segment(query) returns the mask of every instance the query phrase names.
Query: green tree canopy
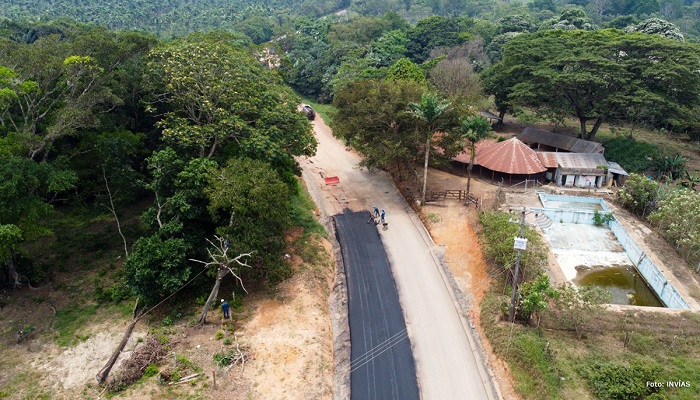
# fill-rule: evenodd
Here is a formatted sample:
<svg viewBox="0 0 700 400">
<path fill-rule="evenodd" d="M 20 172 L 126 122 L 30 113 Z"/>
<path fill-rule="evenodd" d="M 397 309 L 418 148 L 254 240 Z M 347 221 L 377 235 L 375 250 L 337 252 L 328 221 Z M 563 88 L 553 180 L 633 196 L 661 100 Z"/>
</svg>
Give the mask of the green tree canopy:
<svg viewBox="0 0 700 400">
<path fill-rule="evenodd" d="M 226 36 L 196 35 L 187 39 L 164 45 L 150 53 L 147 79 L 153 83 L 153 105 L 162 107 L 164 118 L 158 123 L 163 129 L 163 137 L 167 142 L 186 150 L 194 150 L 199 157 L 212 157 L 222 148 L 237 154 L 267 161 L 277 168 L 291 170 L 294 164 L 293 155 L 314 155 L 316 143 L 307 120 L 296 108 L 299 100 L 290 90 L 282 86 L 278 77 L 264 68 L 242 48 L 233 47 L 225 41 Z"/>
<path fill-rule="evenodd" d="M 408 56 L 414 61 L 420 63 L 428 59 L 431 50 L 438 47 L 452 47 L 458 45 L 471 38 L 467 32 L 465 19 L 448 18 L 437 16 L 432 16 L 421 20 L 407 33 L 408 42 L 407 46 Z"/>
<path fill-rule="evenodd" d="M 190 278 L 192 268 L 186 258 L 191 249 L 183 238 L 163 238 L 159 233 L 154 235 L 140 238 L 135 242 L 133 250 L 124 264 L 127 283 L 147 304 L 151 304 L 164 297 L 171 294 Z"/>
<path fill-rule="evenodd" d="M 419 147 L 423 141 L 423 135 L 418 134 L 415 128 L 415 121 L 405 111 L 410 103 L 419 99 L 425 87 L 415 82 L 406 81 L 366 80 L 356 82 L 338 93 L 334 99 L 334 105 L 338 110 L 333 120 L 334 132 L 358 150 L 363 156 L 362 164 L 370 168 L 387 168 L 397 172 L 401 180 L 419 154 Z"/>
<path fill-rule="evenodd" d="M 681 130 L 698 117 L 693 110 L 700 105 L 700 73 L 697 66 L 700 62 L 700 53 L 697 46 L 639 33 L 627 33 L 612 29 L 595 31 L 568 31 L 558 30 L 519 35 L 506 44 L 503 60 L 495 65 L 484 80 L 487 92 L 494 94 L 501 105 L 517 104 L 534 108 L 544 114 L 560 118 L 572 115 L 579 119 L 581 137 L 590 140 L 594 138 L 602 122 L 624 120 Z M 595 121 L 592 130 L 587 129 L 587 121 Z"/>
<path fill-rule="evenodd" d="M 235 254 L 252 252 L 251 266 L 274 285 L 291 276 L 290 266 L 283 261 L 282 256 L 285 247 L 284 234 L 291 224 L 290 213 L 290 189 L 266 162 L 244 158 L 233 158 L 221 169 L 209 177 L 209 187 L 205 192 L 210 201 L 209 210 L 218 228 L 217 233 L 230 240 L 231 249 Z"/>
<path fill-rule="evenodd" d="M 76 177 L 72 171 L 61 169 L 45 162 L 38 163 L 27 158 L 15 156 L 2 156 L 0 160 L 0 265 L 5 275 L 0 277 L 0 284 L 9 284 L 13 286 L 19 284 L 15 263 L 20 244 L 25 240 L 49 233 L 42 220 L 53 212 L 53 207 L 49 202 L 55 195 L 66 191 L 75 187 Z"/>
<path fill-rule="evenodd" d="M 420 84 L 425 85 L 427 81 L 423 72 L 417 65 L 406 58 L 404 58 L 399 60 L 390 67 L 387 72 L 386 79 L 393 81 L 412 81 Z"/>
</svg>

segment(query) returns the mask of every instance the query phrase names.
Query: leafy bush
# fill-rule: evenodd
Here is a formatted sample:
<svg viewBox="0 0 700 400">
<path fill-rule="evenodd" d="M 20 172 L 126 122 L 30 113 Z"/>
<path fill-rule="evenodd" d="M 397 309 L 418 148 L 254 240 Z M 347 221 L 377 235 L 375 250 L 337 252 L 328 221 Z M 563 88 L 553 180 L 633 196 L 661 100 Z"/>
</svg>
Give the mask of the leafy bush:
<svg viewBox="0 0 700 400">
<path fill-rule="evenodd" d="M 517 310 L 518 318 L 529 321 L 534 317 L 535 325 L 539 325 L 540 313 L 547 308 L 549 304 L 549 300 L 558 296 L 557 290 L 550 285 L 549 276 L 545 274 L 541 274 L 534 280 L 522 283 L 519 288 L 519 300 Z"/>
<path fill-rule="evenodd" d="M 611 298 L 611 294 L 607 290 L 594 286 L 589 286 L 575 287 L 568 283 L 558 287 L 553 315 L 553 319 L 560 329 L 569 329 L 575 332 L 578 339 L 582 338 L 586 330 L 589 329 L 589 323 L 603 308 L 603 304 L 608 303 Z"/>
<path fill-rule="evenodd" d="M 157 365 L 153 364 L 149 364 L 144 371 L 143 378 L 148 378 L 157 374 L 159 370 Z"/>
<path fill-rule="evenodd" d="M 596 360 L 586 364 L 580 368 L 580 373 L 586 380 L 595 395 L 600 399 L 621 400 L 634 400 L 643 398 L 659 391 L 659 388 L 654 387 L 647 385 L 647 382 L 659 381 L 658 376 L 660 369 L 659 365 L 649 363 L 643 364 L 636 362 L 628 364 L 600 361 Z"/>
<path fill-rule="evenodd" d="M 221 367 L 227 366 L 233 363 L 235 354 L 233 349 L 230 349 L 228 352 L 224 353 L 216 353 L 212 356 L 217 365 Z"/>
<path fill-rule="evenodd" d="M 658 209 L 649 215 L 650 222 L 657 224 L 659 229 L 665 238 L 678 249 L 679 253 L 689 262 L 693 263 L 700 259 L 700 194 L 686 189 L 681 189 L 677 190 L 672 190 L 663 200 L 659 201 L 659 205 Z"/>
<path fill-rule="evenodd" d="M 95 290 L 94 295 L 95 300 L 99 303 L 106 303 L 110 302 L 117 303 L 129 297 L 131 293 L 129 287 L 122 281 L 116 282 L 109 286 L 103 287 L 96 278 Z"/>
<path fill-rule="evenodd" d="M 654 160 L 654 171 L 658 179 L 663 181 L 667 180 L 674 181 L 687 175 L 688 172 L 686 166 L 687 159 L 679 154 L 676 154 L 672 156 L 665 156 Z"/>
<path fill-rule="evenodd" d="M 594 210 L 594 215 L 593 217 L 594 225 L 598 226 L 605 225 L 606 225 L 611 221 L 615 219 L 612 213 L 602 213 L 597 210 Z"/>
<path fill-rule="evenodd" d="M 628 178 L 624 185 L 618 192 L 618 200 L 623 207 L 636 214 L 644 218 L 648 214 L 656 209 L 659 192 L 659 183 L 642 175 L 632 173 Z"/>
<path fill-rule="evenodd" d="M 517 223 L 510 222 L 512 215 L 498 212 L 479 213 L 479 220 L 483 228 L 480 235 L 485 255 L 499 266 L 509 270 L 513 269 L 515 265 L 517 254 L 513 247 L 514 238 L 519 235 L 520 228 Z M 528 239 L 527 250 L 522 252 L 520 265 L 522 274 L 522 280 L 524 281 L 540 274 L 546 261 L 547 256 L 546 248 L 540 236 L 527 226 L 523 235 Z"/>
</svg>

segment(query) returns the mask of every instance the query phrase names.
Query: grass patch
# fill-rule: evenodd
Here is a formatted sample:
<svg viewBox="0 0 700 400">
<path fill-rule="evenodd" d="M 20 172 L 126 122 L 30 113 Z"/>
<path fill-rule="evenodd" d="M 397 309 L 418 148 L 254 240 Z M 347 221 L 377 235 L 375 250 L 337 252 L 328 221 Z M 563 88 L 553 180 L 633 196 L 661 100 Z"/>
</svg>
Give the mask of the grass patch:
<svg viewBox="0 0 700 400">
<path fill-rule="evenodd" d="M 73 346 L 79 342 L 84 340 L 88 337 L 78 335 L 79 329 L 86 324 L 88 320 L 93 318 L 96 314 L 97 306 L 93 305 L 82 306 L 76 305 L 57 310 L 54 326 L 58 333 L 56 340 L 57 344 L 64 347 L 69 346 Z"/>
<path fill-rule="evenodd" d="M 559 398 L 562 381 L 558 366 L 550 345 L 541 331 L 537 329 L 531 329 L 521 325 L 495 322 L 502 313 L 501 303 L 508 299 L 491 291 L 487 294 L 482 303 L 482 321 L 486 334 L 496 353 L 508 363 L 518 392 L 526 399 Z"/>
<path fill-rule="evenodd" d="M 660 156 L 658 147 L 650 143 L 644 141 L 638 140 L 631 136 L 609 136 L 601 134 L 597 137 L 605 147 L 605 153 L 606 159 L 617 162 L 628 172 L 644 172 L 652 168 L 653 160 Z"/>
<path fill-rule="evenodd" d="M 509 365 L 516 389 L 524 399 L 645 399 L 676 399 L 687 400 L 700 398 L 700 324 L 684 314 L 682 327 L 681 317 L 649 314 L 625 317 L 618 313 L 605 311 L 592 321 L 583 339 L 577 340 L 574 333 L 558 328 L 555 314 L 545 314 L 541 328 L 498 322 L 503 313 L 502 305 L 509 297 L 495 292 L 492 287 L 482 302 L 481 323 L 494 350 Z M 646 381 L 660 382 L 662 387 L 647 387 Z M 681 383 L 680 387 L 672 386 L 667 382 Z"/>
<path fill-rule="evenodd" d="M 9 399 L 20 398 L 16 397 L 18 393 L 22 393 L 22 399 L 50 400 L 55 397 L 41 385 L 36 383 L 43 381 L 43 375 L 37 372 L 20 372 L 8 381 L 5 381 L 0 389 L 0 399 Z"/>
<path fill-rule="evenodd" d="M 292 224 L 295 226 L 299 226 L 303 227 L 305 236 L 316 234 L 326 238 L 326 232 L 324 228 L 317 220 L 314 214 L 316 206 L 303 185 L 298 180 L 297 182 L 298 187 L 297 194 L 291 198 L 291 210 Z"/>
</svg>

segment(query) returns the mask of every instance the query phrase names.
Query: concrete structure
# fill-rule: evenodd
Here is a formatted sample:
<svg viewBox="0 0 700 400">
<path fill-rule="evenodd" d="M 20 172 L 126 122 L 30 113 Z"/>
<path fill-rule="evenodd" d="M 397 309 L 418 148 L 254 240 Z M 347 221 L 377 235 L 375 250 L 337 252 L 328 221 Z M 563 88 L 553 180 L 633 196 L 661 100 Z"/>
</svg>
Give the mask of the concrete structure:
<svg viewBox="0 0 700 400">
<path fill-rule="evenodd" d="M 596 238 L 591 236 L 586 240 L 581 241 L 581 231 L 594 232 L 586 230 L 586 226 L 594 225 L 595 210 L 599 208 L 605 213 L 610 213 L 609 208 L 603 199 L 588 197 L 554 195 L 538 193 L 544 208 L 532 208 L 531 210 L 549 217 L 548 226 L 543 229 L 545 236 L 552 246 L 552 238 L 560 227 L 568 225 L 569 230 L 558 235 L 558 241 L 568 241 L 575 245 L 586 243 L 586 247 L 589 251 L 584 253 L 580 260 L 576 260 L 572 265 L 580 265 L 593 260 L 594 265 L 608 265 L 595 257 L 609 258 L 610 265 L 631 263 L 666 307 L 680 309 L 691 309 L 687 303 L 658 268 L 641 249 L 617 220 L 613 218 L 606 226 L 612 232 L 626 254 L 626 260 L 620 260 L 611 248 L 600 247 L 606 240 L 607 235 L 602 235 Z M 563 270 L 569 280 L 575 272 Z M 560 253 L 567 253 L 568 249 L 564 249 Z M 556 256 L 560 256 L 554 248 Z M 583 228 L 573 232 L 579 227 Z M 569 258 L 572 254 L 566 254 Z M 538 220 L 541 228 L 542 223 Z"/>
</svg>

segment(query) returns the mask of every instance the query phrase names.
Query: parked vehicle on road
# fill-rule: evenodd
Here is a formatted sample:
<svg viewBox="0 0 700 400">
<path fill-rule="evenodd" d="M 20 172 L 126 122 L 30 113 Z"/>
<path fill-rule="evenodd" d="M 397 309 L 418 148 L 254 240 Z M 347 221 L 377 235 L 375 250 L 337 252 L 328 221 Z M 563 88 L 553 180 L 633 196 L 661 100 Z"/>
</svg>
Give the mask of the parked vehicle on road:
<svg viewBox="0 0 700 400">
<path fill-rule="evenodd" d="M 302 104 L 301 109 L 306 115 L 309 120 L 313 121 L 315 118 L 315 112 L 311 106 L 307 104 Z"/>
</svg>

